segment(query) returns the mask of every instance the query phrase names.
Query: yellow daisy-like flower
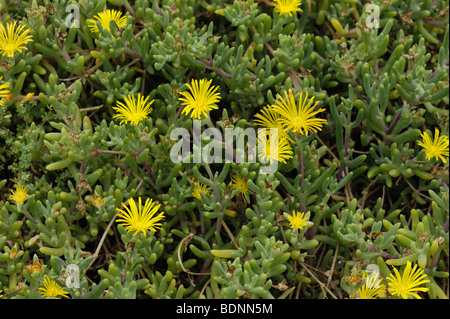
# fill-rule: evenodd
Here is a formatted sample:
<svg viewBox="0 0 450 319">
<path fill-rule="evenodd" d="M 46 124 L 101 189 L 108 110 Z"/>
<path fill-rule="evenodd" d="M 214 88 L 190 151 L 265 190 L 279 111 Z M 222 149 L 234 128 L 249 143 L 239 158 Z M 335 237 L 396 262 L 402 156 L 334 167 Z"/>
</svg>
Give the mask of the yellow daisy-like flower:
<svg viewBox="0 0 450 319">
<path fill-rule="evenodd" d="M 259 126 L 262 126 L 269 129 L 274 128 L 278 129 L 278 135 L 286 139 L 291 143 L 294 143 L 294 141 L 289 135 L 284 128 L 280 120 L 280 115 L 276 112 L 273 109 L 270 105 L 267 105 L 262 111 L 254 116 L 255 118 L 254 122 Z"/>
<path fill-rule="evenodd" d="M 200 200 L 202 199 L 200 192 L 201 191 L 207 196 L 209 195 L 209 191 L 207 190 L 206 189 L 207 186 L 202 184 L 198 181 L 194 179 L 195 186 L 193 191 L 192 194 L 194 197 Z"/>
<path fill-rule="evenodd" d="M 164 219 L 164 212 L 162 212 L 156 216 L 155 215 L 161 205 L 160 204 L 155 206 L 155 204 L 151 199 L 147 199 L 143 209 L 141 203 L 141 197 L 139 197 L 139 206 L 137 207 L 135 202 L 133 198 L 130 198 L 129 203 L 130 208 L 125 206 L 126 212 L 118 208 L 115 209 L 119 212 L 117 217 L 122 217 L 116 220 L 116 221 L 124 226 L 127 231 L 134 231 L 133 237 L 134 236 L 141 231 L 145 236 L 147 231 L 156 231 L 162 224 L 157 222 Z"/>
<path fill-rule="evenodd" d="M 110 22 L 112 21 L 116 24 L 117 28 L 120 28 L 126 26 L 126 16 L 122 16 L 121 11 L 108 9 L 108 10 L 99 13 L 92 19 L 88 19 L 88 27 L 90 28 L 91 32 L 100 34 L 101 32 L 97 25 L 97 21 L 99 21 L 103 29 L 107 29 L 111 34 Z M 113 40 L 116 37 L 112 36 Z"/>
<path fill-rule="evenodd" d="M 11 93 L 9 89 L 10 87 L 10 83 L 5 83 L 0 85 L 0 106 L 3 106 L 4 104 L 2 98 L 8 98 Z M 3 78 L 4 77 L 0 77 L 0 82 Z"/>
<path fill-rule="evenodd" d="M 302 5 L 301 0 L 275 0 L 273 2 L 277 12 L 281 15 L 284 14 L 289 14 L 289 16 L 292 16 L 292 13 L 301 12 L 303 12 L 301 8 L 300 9 L 301 3 Z"/>
<path fill-rule="evenodd" d="M 232 182 L 233 182 L 231 186 L 233 189 L 240 189 L 240 192 L 243 199 L 246 204 L 250 203 L 249 202 L 249 195 L 250 191 L 247 184 L 248 180 L 246 177 L 241 177 L 241 175 L 239 174 L 232 174 L 231 177 Z"/>
<path fill-rule="evenodd" d="M 434 142 L 428 133 L 424 131 L 421 135 L 424 141 L 418 141 L 418 145 L 422 146 L 425 150 L 426 159 L 431 160 L 434 156 L 436 160 L 441 159 L 445 164 L 447 161 L 444 156 L 449 156 L 449 137 L 445 135 L 439 136 L 439 130 L 435 127 L 435 135 Z"/>
<path fill-rule="evenodd" d="M 421 300 L 421 298 L 416 292 L 420 291 L 425 292 L 430 289 L 423 287 L 418 287 L 425 283 L 430 282 L 428 279 L 425 279 L 427 275 L 423 273 L 424 269 L 417 269 L 418 265 L 416 264 L 411 270 L 411 263 L 412 262 L 408 261 L 406 266 L 401 276 L 399 272 L 394 266 L 395 277 L 393 274 L 386 278 L 389 281 L 388 286 L 388 290 L 391 295 L 396 296 L 401 296 L 404 300 L 411 296 Z"/>
<path fill-rule="evenodd" d="M 382 279 L 380 277 L 378 273 L 372 276 L 368 276 L 368 274 L 364 272 L 363 278 L 365 282 L 355 293 L 350 296 L 350 298 L 355 299 L 375 299 L 379 297 L 384 294 L 385 290 L 385 286 L 381 283 Z"/>
<path fill-rule="evenodd" d="M 149 106 L 155 101 L 153 100 L 148 103 L 149 95 L 145 99 L 139 92 L 137 102 L 134 95 L 128 95 L 128 97 L 125 97 L 125 101 L 126 105 L 121 102 L 117 102 L 117 107 L 112 108 L 118 112 L 118 114 L 114 115 L 113 118 L 117 118 L 121 120 L 120 124 L 129 122 L 133 124 L 137 124 L 141 121 L 147 118 L 153 109 Z"/>
<path fill-rule="evenodd" d="M 303 100 L 303 92 L 300 92 L 299 104 L 297 105 L 295 101 L 293 92 L 290 88 L 289 91 L 285 93 L 286 99 L 282 98 L 279 93 L 277 96 L 276 104 L 272 106 L 275 112 L 279 113 L 282 117 L 278 120 L 282 123 L 285 130 L 306 135 L 311 131 L 321 130 L 323 124 L 327 123 L 327 120 L 323 119 L 314 118 L 312 117 L 317 114 L 326 110 L 322 108 L 314 112 L 315 107 L 319 104 L 318 100 L 313 106 L 314 97 L 308 101 L 308 92 Z"/>
<path fill-rule="evenodd" d="M 292 149 L 285 136 L 281 136 L 277 134 L 271 134 L 269 135 L 264 132 L 258 131 L 258 156 L 264 163 L 269 162 L 271 164 L 275 161 L 286 163 L 289 159 L 293 157 L 293 153 Z"/>
<path fill-rule="evenodd" d="M 56 297 L 61 296 L 66 298 L 70 298 L 66 295 L 70 294 L 67 291 L 63 290 L 59 284 L 58 284 L 53 280 L 52 280 L 47 276 L 45 276 L 44 281 L 44 287 L 39 288 L 39 290 L 41 290 L 40 294 L 44 297 Z"/>
<path fill-rule="evenodd" d="M 305 213 L 302 213 L 293 211 L 292 216 L 288 215 L 287 217 L 289 222 L 290 222 L 290 227 L 293 229 L 297 229 L 302 230 L 306 225 L 307 227 L 308 216 L 304 217 Z"/>
<path fill-rule="evenodd" d="M 200 119 L 203 114 L 208 119 L 208 112 L 213 109 L 218 109 L 218 106 L 214 104 L 221 100 L 220 93 L 216 93 L 219 87 L 210 86 L 212 81 L 212 80 L 206 81 L 208 80 L 203 79 L 199 81 L 195 80 L 191 80 L 191 84 L 186 84 L 191 92 L 179 92 L 185 98 L 179 98 L 180 103 L 185 106 L 182 113 L 187 115 L 192 110 L 190 117 L 196 119 Z"/>
<path fill-rule="evenodd" d="M 15 202 L 15 203 L 20 205 L 21 204 L 26 200 L 28 195 L 26 189 L 26 187 L 22 186 L 22 187 L 17 184 L 15 186 L 15 190 L 11 189 L 10 188 L 11 193 L 9 196 L 10 200 Z"/>
<path fill-rule="evenodd" d="M 13 22 L 7 23 L 6 30 L 2 23 L 0 26 L 0 53 L 10 58 L 14 58 L 14 53 L 17 52 L 21 53 L 22 51 L 27 49 L 26 44 L 33 41 L 32 36 L 27 34 L 32 30 L 30 29 L 24 29 L 26 25 L 21 25 L 16 29 L 17 20 Z"/>
</svg>

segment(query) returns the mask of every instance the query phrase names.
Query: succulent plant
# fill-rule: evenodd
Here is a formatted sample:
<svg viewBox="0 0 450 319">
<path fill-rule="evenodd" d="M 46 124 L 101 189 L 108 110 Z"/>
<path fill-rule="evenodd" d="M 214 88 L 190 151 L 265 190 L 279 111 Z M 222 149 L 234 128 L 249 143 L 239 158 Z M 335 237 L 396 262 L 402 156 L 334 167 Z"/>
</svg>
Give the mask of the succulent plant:
<svg viewBox="0 0 450 319">
<path fill-rule="evenodd" d="M 224 299 L 413 298 L 448 299 L 449 253 L 449 107 L 449 1 L 347 1 L 165 0 L 89 0 L 0 1 L 0 299 L 70 298 L 75 299 Z"/>
</svg>

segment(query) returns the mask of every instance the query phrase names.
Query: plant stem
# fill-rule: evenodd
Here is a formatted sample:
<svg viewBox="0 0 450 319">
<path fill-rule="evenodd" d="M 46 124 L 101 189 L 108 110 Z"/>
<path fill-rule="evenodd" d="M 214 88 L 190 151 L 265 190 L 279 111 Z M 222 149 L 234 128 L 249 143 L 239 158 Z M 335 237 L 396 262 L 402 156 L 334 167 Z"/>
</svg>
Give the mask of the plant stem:
<svg viewBox="0 0 450 319">
<path fill-rule="evenodd" d="M 105 150 L 98 149 L 98 153 L 116 154 L 121 155 L 125 155 L 129 153 L 127 152 L 121 151 Z"/>
<path fill-rule="evenodd" d="M 300 185 L 300 187 L 303 183 L 304 179 L 304 172 L 303 153 L 303 149 L 301 139 L 301 137 L 299 133 L 297 133 L 297 139 L 299 164 L 299 173 L 301 174 Z"/>
<path fill-rule="evenodd" d="M 125 0 L 125 4 L 124 5 L 128 12 L 130 12 L 131 15 L 135 18 L 136 18 L 136 13 L 132 7 L 127 0 L 126 2 Z"/>
<path fill-rule="evenodd" d="M 397 259 L 398 257 L 389 253 L 385 252 L 386 251 L 381 251 L 381 252 L 380 256 L 387 259 Z M 380 251 L 376 248 L 368 244 L 367 243 L 367 248 L 371 251 L 375 252 L 379 252 Z"/>
<path fill-rule="evenodd" d="M 143 56 L 139 53 L 134 51 L 129 48 L 125 48 L 126 53 L 127 53 L 133 56 L 138 59 L 142 60 L 143 58 Z"/>
<path fill-rule="evenodd" d="M 304 180 L 304 167 L 303 150 L 301 138 L 301 136 L 298 132 L 297 135 L 298 154 L 299 164 L 299 174 L 301 175 L 300 182 L 300 188 L 303 184 Z M 300 195 L 300 212 L 305 213 L 306 211 L 306 204 L 304 196 Z"/>
<path fill-rule="evenodd" d="M 156 185 L 156 177 L 148 162 L 145 159 L 143 163 L 145 169 L 151 178 L 154 184 Z"/>
<path fill-rule="evenodd" d="M 388 129 L 385 131 L 386 135 L 390 135 L 395 127 L 395 126 L 399 120 L 401 116 L 402 112 L 402 107 L 399 112 L 396 115 Z"/>
<path fill-rule="evenodd" d="M 38 223 L 36 219 L 31 216 L 29 212 L 25 209 L 22 209 L 22 205 L 17 204 L 18 211 L 23 214 L 31 221 L 35 224 L 37 224 Z"/>
<path fill-rule="evenodd" d="M 205 65 L 207 67 L 214 72 L 226 78 L 231 79 L 233 78 L 233 74 L 231 74 L 223 70 L 216 67 L 213 67 L 213 63 L 212 60 L 203 60 L 205 59 L 201 60 Z M 252 82 L 256 80 L 256 77 L 251 77 L 250 80 Z"/>
<path fill-rule="evenodd" d="M 103 103 L 102 105 L 92 107 L 82 108 L 79 109 L 80 112 L 85 112 L 94 111 L 99 109 L 103 107 Z"/>
<path fill-rule="evenodd" d="M 217 202 L 221 203 L 221 198 L 220 193 L 218 189 L 216 184 L 215 183 L 215 179 L 213 175 L 210 167 L 208 163 L 205 163 L 204 165 L 210 179 L 213 182 L 214 186 L 213 188 L 215 197 Z"/>
<path fill-rule="evenodd" d="M 300 85 L 294 71 L 292 70 L 290 70 L 287 72 L 290 78 L 295 89 L 299 89 L 300 87 Z M 278 57 L 274 55 L 274 51 L 270 44 L 266 42 L 264 45 L 271 55 L 274 57 L 277 62 L 279 61 Z"/>
</svg>

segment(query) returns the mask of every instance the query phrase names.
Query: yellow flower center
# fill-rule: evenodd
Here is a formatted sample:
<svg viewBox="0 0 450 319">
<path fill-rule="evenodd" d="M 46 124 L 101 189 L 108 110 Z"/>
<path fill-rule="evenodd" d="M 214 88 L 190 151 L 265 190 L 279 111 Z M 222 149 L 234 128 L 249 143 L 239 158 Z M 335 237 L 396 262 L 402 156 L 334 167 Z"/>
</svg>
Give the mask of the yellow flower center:
<svg viewBox="0 0 450 319">
<path fill-rule="evenodd" d="M 205 110 L 209 107 L 208 106 L 206 99 L 202 98 L 197 99 L 199 100 L 195 100 L 193 108 L 201 112 L 204 110 Z"/>
<path fill-rule="evenodd" d="M 47 289 L 47 296 L 52 297 L 57 297 L 59 294 L 59 290 L 55 287 L 52 286 Z"/>
<path fill-rule="evenodd" d="M 143 222 L 141 221 L 136 221 L 133 226 L 133 227 L 136 231 L 140 231 L 144 233 L 145 235 L 146 229 L 146 228 Z"/>
<path fill-rule="evenodd" d="M 96 207 L 100 207 L 103 206 L 104 202 L 102 198 L 100 197 L 96 197 L 94 200 L 94 204 Z"/>
<path fill-rule="evenodd" d="M 297 229 L 302 230 L 307 224 L 308 217 L 303 216 L 306 214 L 302 213 L 297 213 L 294 211 L 292 216 L 288 216 L 288 221 L 289 219 L 291 229 Z"/>
<path fill-rule="evenodd" d="M 30 268 L 31 273 L 34 273 L 32 272 L 36 271 L 40 272 L 41 270 L 41 266 L 39 265 L 32 265 Z"/>
<path fill-rule="evenodd" d="M 294 126 L 302 126 L 304 124 L 304 120 L 301 116 L 297 116 L 293 118 L 292 122 Z"/>
<path fill-rule="evenodd" d="M 244 191 L 248 188 L 247 187 L 246 181 L 242 180 L 244 179 L 239 179 L 241 180 L 236 181 L 236 188 L 240 188 L 243 192 Z"/>
<path fill-rule="evenodd" d="M 269 157 L 274 154 L 276 149 L 275 148 L 275 147 L 267 145 L 265 149 L 265 153 L 266 157 Z"/>
<path fill-rule="evenodd" d="M 401 297 L 403 298 L 407 298 L 409 291 L 408 287 L 399 283 L 397 287 L 396 286 L 397 290 L 397 295 L 403 296 Z"/>
<path fill-rule="evenodd" d="M 289 13 L 292 11 L 294 11 L 295 7 L 293 9 L 292 6 L 289 4 L 280 4 L 278 7 L 280 14 L 284 14 Z"/>
<path fill-rule="evenodd" d="M 138 124 L 142 119 L 143 117 L 139 114 L 134 113 L 129 116 L 129 121 L 134 124 Z"/>
<path fill-rule="evenodd" d="M 300 229 L 304 227 L 305 225 L 306 227 L 306 222 L 300 218 L 294 218 L 291 223 L 292 223 L 292 228 L 300 228 Z"/>
<path fill-rule="evenodd" d="M 208 193 L 210 192 L 206 190 L 206 186 L 199 183 L 197 183 L 192 193 L 192 195 L 196 198 L 200 200 L 202 200 L 202 198 L 200 192 L 201 191 L 206 195 L 210 194 Z"/>
<path fill-rule="evenodd" d="M 432 155 L 429 157 L 435 157 L 437 153 L 438 154 L 439 153 L 439 149 L 434 145 L 431 145 L 429 149 L 429 153 Z"/>
<path fill-rule="evenodd" d="M 7 43 L 4 49 L 5 53 L 6 51 L 7 56 L 12 58 L 14 56 L 15 46 L 13 44 L 9 43 L 8 45 Z"/>
</svg>

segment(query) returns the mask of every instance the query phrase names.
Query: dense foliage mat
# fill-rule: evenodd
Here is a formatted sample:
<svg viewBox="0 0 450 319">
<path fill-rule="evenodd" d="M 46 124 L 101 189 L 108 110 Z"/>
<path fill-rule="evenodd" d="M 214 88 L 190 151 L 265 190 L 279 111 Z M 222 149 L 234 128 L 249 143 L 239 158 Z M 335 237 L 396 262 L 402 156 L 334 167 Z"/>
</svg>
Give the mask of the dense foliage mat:
<svg viewBox="0 0 450 319">
<path fill-rule="evenodd" d="M 448 298 L 449 292 L 449 26 L 449 0 L 308 0 L 245 0 L 55 0 L 0 0 L 0 295 L 2 299 L 31 298 L 167 298 L 171 299 L 256 298 L 320 299 L 325 298 Z"/>
</svg>

